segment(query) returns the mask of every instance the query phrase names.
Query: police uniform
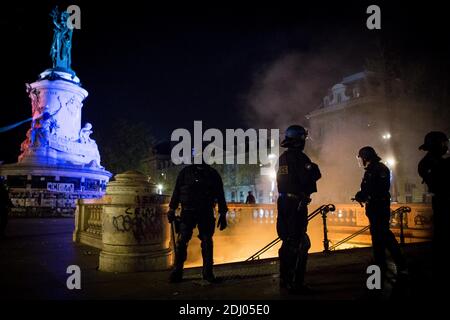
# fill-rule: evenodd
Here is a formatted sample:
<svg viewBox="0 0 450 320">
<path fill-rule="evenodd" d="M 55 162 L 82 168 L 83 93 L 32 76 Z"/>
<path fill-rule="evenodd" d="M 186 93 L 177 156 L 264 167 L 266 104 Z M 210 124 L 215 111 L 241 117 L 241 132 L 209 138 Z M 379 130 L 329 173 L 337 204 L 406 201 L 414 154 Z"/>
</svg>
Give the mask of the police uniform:
<svg viewBox="0 0 450 320">
<path fill-rule="evenodd" d="M 448 184 L 450 180 L 450 159 L 439 156 L 428 152 L 424 158 L 419 162 L 418 169 L 419 174 L 428 187 L 428 191 L 433 194 L 432 198 L 433 220 L 433 276 L 436 281 L 434 284 L 441 287 L 445 287 L 444 280 L 448 286 L 447 273 L 448 271 L 446 267 L 447 253 L 448 231 L 450 227 L 450 214 L 447 203 L 450 198 L 450 189 Z"/>
<path fill-rule="evenodd" d="M 385 249 L 389 250 L 398 269 L 403 269 L 406 267 L 404 258 L 402 254 L 398 243 L 394 235 L 390 229 L 390 218 L 391 214 L 390 207 L 390 169 L 378 160 L 369 163 L 365 169 L 365 173 L 361 185 L 361 189 L 355 197 L 357 201 L 366 202 L 366 215 L 369 219 L 374 257 L 375 262 L 383 272 L 387 269 Z"/>
<path fill-rule="evenodd" d="M 282 241 L 282 245 L 279 251 L 280 267 L 280 285 L 294 289 L 303 286 L 305 272 L 308 252 L 311 245 L 307 233 L 307 219 L 308 211 L 307 206 L 310 201 L 310 195 L 317 191 L 316 186 L 316 182 L 321 176 L 318 166 L 311 161 L 301 148 L 288 148 L 279 158 L 277 176 L 277 183 L 279 195 L 277 202 L 278 211 L 277 222 L 277 233 Z"/>
<path fill-rule="evenodd" d="M 210 166 L 206 164 L 193 164 L 182 169 L 177 178 L 176 183 L 169 206 L 171 210 L 176 210 L 181 202 L 182 209 L 175 255 L 175 272 L 181 273 L 187 256 L 187 246 L 193 234 L 193 229 L 197 226 L 199 233 L 199 237 L 201 244 L 203 263 L 203 277 L 212 277 L 213 259 L 213 243 L 212 239 L 215 228 L 214 206 L 218 202 L 219 214 L 225 215 L 228 210 L 225 200 L 222 180 L 218 172 Z"/>
<path fill-rule="evenodd" d="M 433 194 L 432 200 L 434 227 L 434 237 L 437 243 L 445 243 L 445 234 L 450 226 L 449 224 L 450 214 L 447 209 L 446 202 L 448 201 L 450 194 L 450 189 L 448 186 L 450 179 L 450 159 L 446 159 L 432 155 L 431 153 L 428 153 L 419 163 L 418 168 L 419 174 L 428 187 L 428 191 Z"/>
</svg>

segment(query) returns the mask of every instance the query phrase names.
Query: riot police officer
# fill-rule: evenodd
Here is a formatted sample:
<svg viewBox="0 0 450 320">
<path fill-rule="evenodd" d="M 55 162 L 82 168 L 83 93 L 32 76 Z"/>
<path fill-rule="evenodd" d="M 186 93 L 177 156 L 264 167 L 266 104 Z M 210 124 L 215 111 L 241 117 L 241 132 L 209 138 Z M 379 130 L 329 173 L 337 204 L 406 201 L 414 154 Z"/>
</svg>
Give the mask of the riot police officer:
<svg viewBox="0 0 450 320">
<path fill-rule="evenodd" d="M 450 176 L 450 159 L 444 157 L 448 150 L 448 138 L 444 132 L 432 131 L 425 136 L 424 143 L 418 148 L 427 152 L 426 156 L 419 162 L 418 168 L 418 172 L 427 186 L 429 192 L 433 194 L 432 200 L 433 216 L 433 268 L 434 276 L 439 282 L 446 278 L 445 260 L 446 244 L 448 241 L 446 235 L 450 226 L 450 213 L 446 203 L 450 197 L 450 190 L 449 186 Z"/>
<path fill-rule="evenodd" d="M 356 194 L 354 199 L 361 203 L 365 203 L 366 216 L 368 217 L 370 224 L 370 230 L 375 264 L 379 266 L 383 276 L 386 274 L 387 267 L 386 256 L 386 249 L 390 252 L 396 266 L 398 275 L 406 273 L 406 262 L 404 258 L 399 245 L 394 235 L 390 229 L 390 219 L 391 215 L 390 206 L 390 171 L 388 167 L 380 162 L 381 159 L 372 147 L 367 146 L 360 149 L 358 153 L 358 159 L 364 167 L 365 173 L 361 185 L 361 189 Z"/>
<path fill-rule="evenodd" d="M 313 163 L 303 151 L 305 146 L 305 142 L 307 135 L 306 129 L 298 125 L 292 125 L 286 131 L 284 140 L 280 145 L 288 149 L 279 157 L 277 175 L 277 183 L 279 196 L 277 202 L 278 213 L 277 220 L 277 232 L 282 242 L 281 248 L 279 249 L 280 277 L 280 287 L 286 287 L 290 293 L 307 293 L 311 290 L 304 283 L 304 276 L 306 269 L 308 251 L 311 245 L 310 240 L 307 234 L 307 217 L 308 211 L 307 206 L 311 200 L 310 195 L 317 191 L 315 182 L 321 178 L 321 174 L 317 165 Z"/>
<path fill-rule="evenodd" d="M 169 206 L 168 219 L 171 224 L 176 218 L 175 211 L 180 203 L 182 207 L 178 229 L 179 229 L 175 252 L 175 265 L 170 277 L 170 282 L 179 282 L 182 280 L 184 263 L 187 257 L 187 249 L 188 243 L 192 237 L 193 229 L 197 226 L 199 233 L 198 237 L 201 241 L 201 249 L 203 261 L 203 279 L 213 283 L 215 279 L 213 272 L 213 241 L 212 239 L 215 227 L 214 206 L 218 204 L 219 217 L 218 218 L 218 227 L 223 230 L 227 227 L 226 214 L 228 210 L 225 200 L 222 180 L 218 172 L 209 165 L 203 163 L 189 165 L 181 170 L 177 178 L 176 183 Z"/>
</svg>

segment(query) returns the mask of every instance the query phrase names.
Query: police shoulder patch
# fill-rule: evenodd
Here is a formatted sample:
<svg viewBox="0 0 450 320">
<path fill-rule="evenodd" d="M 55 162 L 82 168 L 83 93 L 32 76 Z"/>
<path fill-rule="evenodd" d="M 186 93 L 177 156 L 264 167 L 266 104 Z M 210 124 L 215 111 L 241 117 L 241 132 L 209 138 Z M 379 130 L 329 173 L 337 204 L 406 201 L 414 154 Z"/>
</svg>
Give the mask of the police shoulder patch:
<svg viewBox="0 0 450 320">
<path fill-rule="evenodd" d="M 287 175 L 288 173 L 288 166 L 286 165 L 281 165 L 280 167 L 279 165 L 278 174 L 283 175 Z"/>
</svg>

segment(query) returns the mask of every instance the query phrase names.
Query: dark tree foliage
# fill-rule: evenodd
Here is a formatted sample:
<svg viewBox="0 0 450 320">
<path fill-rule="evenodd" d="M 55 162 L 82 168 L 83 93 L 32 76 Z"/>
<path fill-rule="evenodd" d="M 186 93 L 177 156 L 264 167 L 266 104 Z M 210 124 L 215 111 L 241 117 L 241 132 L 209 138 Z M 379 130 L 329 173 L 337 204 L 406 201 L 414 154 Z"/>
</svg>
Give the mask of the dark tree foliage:
<svg viewBox="0 0 450 320">
<path fill-rule="evenodd" d="M 121 173 L 125 171 L 132 170 L 144 171 L 142 164 L 142 160 L 149 156 L 151 149 L 155 142 L 149 126 L 142 122 L 135 123 L 125 119 L 120 119 L 98 135 L 97 141 L 102 159 L 102 165 L 108 170 L 114 174 Z"/>
</svg>

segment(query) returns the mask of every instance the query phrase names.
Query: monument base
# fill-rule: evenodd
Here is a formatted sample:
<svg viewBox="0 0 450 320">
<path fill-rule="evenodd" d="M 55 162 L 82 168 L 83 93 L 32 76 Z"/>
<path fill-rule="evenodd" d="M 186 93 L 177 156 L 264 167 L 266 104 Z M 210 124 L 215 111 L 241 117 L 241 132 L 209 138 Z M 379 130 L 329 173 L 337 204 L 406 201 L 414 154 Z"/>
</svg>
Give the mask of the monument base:
<svg viewBox="0 0 450 320">
<path fill-rule="evenodd" d="M 18 217 L 47 217 L 70 216 L 74 215 L 76 204 L 76 200 L 80 198 L 98 198 L 103 196 L 105 192 L 107 183 L 111 177 L 111 173 L 101 168 L 93 167 L 82 165 L 65 164 L 53 165 L 49 163 L 40 165 L 24 162 L 14 163 L 0 166 L 0 175 L 5 176 L 9 187 L 10 195 L 11 200 L 14 206 L 11 210 L 10 215 Z"/>
</svg>

